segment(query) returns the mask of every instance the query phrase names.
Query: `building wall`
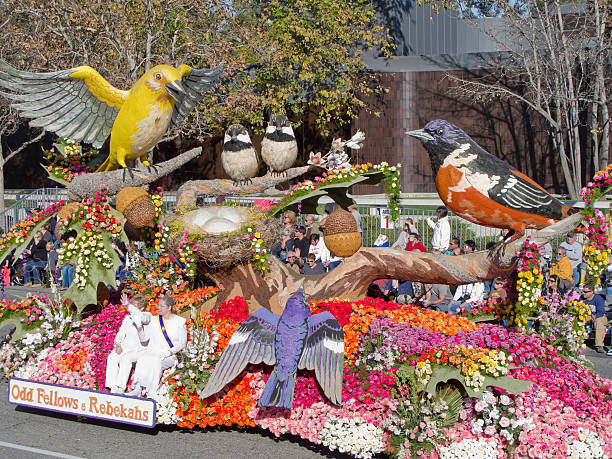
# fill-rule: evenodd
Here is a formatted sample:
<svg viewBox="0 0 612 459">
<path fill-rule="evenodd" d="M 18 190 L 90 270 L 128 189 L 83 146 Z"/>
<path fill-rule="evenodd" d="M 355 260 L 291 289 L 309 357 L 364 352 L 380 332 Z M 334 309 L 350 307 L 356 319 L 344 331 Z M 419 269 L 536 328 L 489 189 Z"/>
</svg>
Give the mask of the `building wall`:
<svg viewBox="0 0 612 459">
<path fill-rule="evenodd" d="M 370 100 L 382 114 L 377 118 L 364 111 L 353 123 L 352 130 L 362 129 L 367 135 L 358 162 L 379 163 L 384 160 L 391 164 L 402 163 L 402 191 L 406 193 L 435 192 L 428 154 L 420 142 L 404 134 L 407 130 L 420 129 L 428 122 L 435 119 L 445 119 L 459 126 L 488 152 L 504 160 L 552 192 L 563 192 L 561 174 L 557 159 L 550 148 L 544 127 L 518 104 L 508 101 L 501 101 L 482 103 L 457 99 L 448 92 L 453 83 L 445 72 L 382 73 L 382 83 L 390 90 L 381 101 Z M 352 192 L 359 194 L 382 192 L 382 187 L 358 186 Z M 465 72 L 452 72 L 456 75 L 475 78 Z"/>
</svg>

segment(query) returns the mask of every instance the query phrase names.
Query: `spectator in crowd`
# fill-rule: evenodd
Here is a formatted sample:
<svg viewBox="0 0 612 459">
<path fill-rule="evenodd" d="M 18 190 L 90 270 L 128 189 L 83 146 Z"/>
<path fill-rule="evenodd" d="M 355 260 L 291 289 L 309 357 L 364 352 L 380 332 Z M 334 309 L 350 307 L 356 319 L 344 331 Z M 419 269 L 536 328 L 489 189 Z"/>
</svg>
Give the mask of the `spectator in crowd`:
<svg viewBox="0 0 612 459">
<path fill-rule="evenodd" d="M 410 223 L 407 221 L 411 219 L 406 219 L 403 226 L 403 230 L 400 233 L 396 241 L 392 244 L 391 248 L 399 248 L 403 251 L 405 249 L 409 239 L 409 234 L 415 231 L 411 231 L 410 227 Z"/>
<path fill-rule="evenodd" d="M 282 260 L 284 260 L 288 252 L 293 250 L 293 241 L 295 230 L 296 214 L 292 211 L 285 211 L 283 218 L 283 224 L 281 234 L 281 241 L 270 250 L 272 254 L 279 257 Z"/>
<path fill-rule="evenodd" d="M 382 293 L 387 301 L 391 301 L 395 300 L 398 296 L 403 295 L 412 298 L 414 297 L 414 293 L 412 283 L 413 282 L 394 279 L 389 279 L 381 288 Z"/>
<path fill-rule="evenodd" d="M 43 240 L 46 242 L 53 242 L 54 240 L 54 236 L 52 232 L 51 231 L 51 224 L 52 223 L 48 222 L 43 225 L 42 233 L 43 235 Z"/>
<path fill-rule="evenodd" d="M 451 234 L 447 208 L 444 206 L 439 206 L 436 211 L 437 219 L 436 223 L 432 218 L 427 218 L 427 223 L 433 230 L 433 234 L 431 242 L 432 248 L 432 253 L 441 254 L 448 250 L 450 243 Z"/>
<path fill-rule="evenodd" d="M 467 284 L 458 286 L 453 298 L 453 303 L 450 309 L 451 313 L 455 314 L 460 307 L 464 307 L 470 311 L 473 304 L 484 299 L 484 283 L 480 282 Z"/>
<path fill-rule="evenodd" d="M 407 251 L 414 251 L 427 252 L 426 248 L 425 247 L 419 240 L 418 234 L 416 233 L 410 233 L 408 242 L 405 249 Z"/>
<path fill-rule="evenodd" d="M 435 307 L 436 310 L 443 312 L 448 312 L 453 296 L 448 285 L 444 284 L 426 284 L 426 291 L 423 306 L 429 308 Z"/>
<path fill-rule="evenodd" d="M 573 283 L 572 271 L 571 264 L 564 248 L 559 246 L 556 253 L 556 261 L 552 265 L 550 269 L 550 276 L 554 275 L 559 278 L 558 287 L 558 291 L 563 294 L 572 287 Z"/>
<path fill-rule="evenodd" d="M 491 290 L 489 294 L 489 298 L 501 302 L 506 301 L 508 296 L 507 291 L 507 285 L 508 279 L 504 277 L 499 277 L 494 280 L 493 284 L 493 288 Z"/>
<path fill-rule="evenodd" d="M 300 270 L 303 265 L 300 258 L 296 257 L 295 252 L 291 251 L 289 253 L 288 251 L 285 261 L 286 265 L 288 266 L 290 270 L 297 274 L 300 274 Z"/>
<path fill-rule="evenodd" d="M 309 240 L 311 236 L 311 235 L 315 233 L 320 233 L 319 224 L 315 222 L 315 216 L 312 214 L 307 214 L 305 218 L 305 222 L 306 236 Z"/>
<path fill-rule="evenodd" d="M 295 252 L 296 256 L 300 258 L 305 259 L 309 252 L 310 242 L 305 236 L 306 231 L 304 227 L 298 227 L 295 231 L 295 236 L 293 240 L 293 251 Z"/>
<path fill-rule="evenodd" d="M 449 248 L 443 253 L 446 255 L 461 255 L 460 242 L 459 238 L 453 237 L 452 237 L 449 243 Z"/>
<path fill-rule="evenodd" d="M 464 254 L 471 253 L 475 252 L 476 248 L 476 244 L 474 240 L 469 239 L 464 242 L 463 252 Z"/>
<path fill-rule="evenodd" d="M 559 278 L 557 275 L 551 274 L 546 282 L 546 284 L 542 290 L 542 294 L 545 295 L 556 293 L 560 293 L 559 290 Z"/>
<path fill-rule="evenodd" d="M 357 232 L 361 233 L 362 232 L 361 223 L 361 215 L 358 210 L 358 205 L 354 202 L 350 205 L 349 205 L 347 210 L 352 214 L 356 222 L 357 226 Z"/>
<path fill-rule="evenodd" d="M 408 228 L 410 233 L 411 232 L 418 234 L 418 231 L 412 218 L 408 217 L 410 218 L 406 218 L 405 223 L 407 223 L 409 228 Z"/>
<path fill-rule="evenodd" d="M 594 286 L 591 284 L 586 284 L 582 291 L 582 296 L 584 303 L 591 309 L 591 320 L 594 324 L 595 332 L 595 347 L 597 352 L 601 353 L 605 352 L 604 345 L 604 339 L 606 328 L 608 322 L 605 307 L 605 302 L 602 296 L 595 293 Z"/>
<path fill-rule="evenodd" d="M 52 242 L 47 242 L 46 244 L 49 279 L 50 285 L 57 285 L 59 278 L 58 272 L 57 271 L 57 267 L 58 255 L 55 249 L 55 244 Z"/>
<path fill-rule="evenodd" d="M 308 275 L 316 275 L 325 273 L 325 269 L 321 263 L 315 259 L 315 255 L 311 253 L 306 257 L 306 261 L 304 265 L 300 270 L 301 274 Z"/>
<path fill-rule="evenodd" d="M 389 247 L 389 238 L 386 234 L 380 233 L 377 238 L 373 244 L 373 247 Z"/>
<path fill-rule="evenodd" d="M 309 252 L 315 255 L 315 259 L 322 264 L 326 271 L 330 271 L 336 267 L 342 262 L 342 258 L 334 256 L 325 245 L 323 237 L 317 233 L 313 233 L 311 237 Z"/>
<path fill-rule="evenodd" d="M 574 286 L 578 284 L 580 280 L 580 264 L 582 261 L 583 256 L 582 251 L 582 245 L 576 241 L 577 235 L 574 233 L 568 233 L 566 241 L 561 243 L 560 247 L 564 248 L 567 256 L 571 265 L 572 271 L 572 280 Z"/>
<path fill-rule="evenodd" d="M 541 251 L 542 256 L 540 264 L 543 272 L 548 272 L 552 261 L 553 251 L 552 247 L 550 243 L 547 243 L 542 246 Z"/>
<path fill-rule="evenodd" d="M 32 284 L 32 275 L 34 280 L 34 285 L 38 285 L 41 281 L 40 274 L 40 270 L 45 268 L 47 264 L 47 255 L 46 242 L 43 238 L 43 235 L 41 231 L 37 231 L 34 237 L 25 250 L 27 257 L 24 273 L 24 285 L 28 286 Z"/>
</svg>

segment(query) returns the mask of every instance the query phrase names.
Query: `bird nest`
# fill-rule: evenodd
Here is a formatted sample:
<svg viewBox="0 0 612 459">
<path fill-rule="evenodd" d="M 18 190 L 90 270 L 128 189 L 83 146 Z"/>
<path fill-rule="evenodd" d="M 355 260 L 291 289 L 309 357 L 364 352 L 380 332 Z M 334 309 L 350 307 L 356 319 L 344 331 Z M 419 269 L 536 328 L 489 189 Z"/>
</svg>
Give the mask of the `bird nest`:
<svg viewBox="0 0 612 459">
<path fill-rule="evenodd" d="M 185 230 L 189 232 L 189 238 L 195 240 L 197 250 L 194 254 L 197 258 L 198 270 L 203 273 L 228 269 L 235 265 L 249 262 L 252 256 L 251 249 L 251 240 L 246 228 L 252 228 L 253 233 L 258 232 L 269 250 L 281 242 L 281 227 L 278 217 L 268 217 L 261 214 L 253 214 L 243 225 L 240 230 L 229 233 L 212 234 L 201 231 L 193 231 L 193 227 L 183 224 L 180 216 L 176 216 L 174 220 L 170 222 L 171 233 L 168 240 L 168 250 L 177 257 L 179 250 L 179 245 L 183 239 Z"/>
</svg>

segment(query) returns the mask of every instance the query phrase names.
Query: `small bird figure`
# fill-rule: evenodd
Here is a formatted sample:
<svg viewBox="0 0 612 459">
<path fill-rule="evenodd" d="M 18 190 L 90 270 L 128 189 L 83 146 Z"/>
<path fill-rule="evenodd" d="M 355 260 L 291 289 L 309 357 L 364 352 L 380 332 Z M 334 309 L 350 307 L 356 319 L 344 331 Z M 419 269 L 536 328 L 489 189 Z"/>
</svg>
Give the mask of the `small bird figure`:
<svg viewBox="0 0 612 459">
<path fill-rule="evenodd" d="M 263 308 L 258 310 L 243 321 L 231 338 L 203 391 L 202 397 L 206 398 L 218 392 L 242 372 L 248 363 L 257 364 L 262 362 L 274 367 L 257 405 L 261 407 L 279 407 L 287 409 L 292 408 L 297 369 L 314 370 L 317 379 L 328 399 L 335 404 L 342 404 L 342 384 L 344 360 L 344 340 L 343 331 L 337 320 L 327 311 L 312 316 L 302 287 L 288 299 L 283 313 L 278 316 Z"/>
<path fill-rule="evenodd" d="M 288 118 L 284 115 L 272 114 L 261 145 L 261 157 L 268 167 L 269 174 L 273 176 L 281 176 L 286 173 L 285 171 L 293 165 L 297 158 L 298 149 L 294 133 Z"/>
<path fill-rule="evenodd" d="M 126 168 L 126 162 L 139 158 L 144 161 L 148 152 L 153 148 L 166 132 L 170 124 L 178 125 L 201 100 L 208 89 L 221 75 L 222 65 L 212 69 L 193 69 L 185 64 L 176 68 L 166 65 L 158 65 L 148 71 L 127 91 L 117 89 L 110 84 L 93 68 L 85 66 L 49 73 L 34 73 L 17 70 L 0 60 L 0 86 L 13 92 L 0 94 L 17 102 L 11 106 L 19 111 L 22 117 L 31 118 L 30 126 L 43 128 L 60 136 L 90 144 L 95 148 L 100 148 L 110 133 L 110 147 L 109 156 L 96 172 L 115 170 L 120 166 Z"/>
<path fill-rule="evenodd" d="M 445 205 L 457 215 L 476 224 L 510 230 L 504 241 L 509 242 L 521 237 L 527 228 L 541 229 L 576 212 L 574 208 L 564 205 L 531 179 L 513 168 L 507 163 L 487 152 L 458 127 L 444 120 L 435 120 L 428 123 L 423 129 L 407 132 L 407 134 L 420 140 L 428 151 L 438 193 Z"/>
<path fill-rule="evenodd" d="M 249 182 L 257 173 L 259 165 L 256 152 L 247 130 L 241 124 L 236 124 L 229 127 L 225 133 L 223 148 L 221 155 L 222 164 L 225 171 L 230 177 L 234 181 L 234 185 L 239 186 Z"/>
</svg>

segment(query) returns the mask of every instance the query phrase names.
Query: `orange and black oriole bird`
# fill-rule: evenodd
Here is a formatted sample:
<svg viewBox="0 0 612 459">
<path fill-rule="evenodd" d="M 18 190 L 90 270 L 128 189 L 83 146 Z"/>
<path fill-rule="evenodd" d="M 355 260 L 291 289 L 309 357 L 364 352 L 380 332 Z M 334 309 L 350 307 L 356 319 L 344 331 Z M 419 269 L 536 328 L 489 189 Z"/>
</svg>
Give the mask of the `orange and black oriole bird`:
<svg viewBox="0 0 612 459">
<path fill-rule="evenodd" d="M 480 225 L 511 230 L 506 237 L 506 242 L 516 239 L 524 234 L 527 228 L 540 229 L 548 226 L 578 211 L 577 209 L 564 205 L 531 179 L 513 168 L 509 164 L 490 154 L 482 148 L 458 127 L 444 120 L 435 120 L 429 123 L 422 129 L 405 133 L 420 140 L 428 151 L 435 180 L 436 188 L 441 199 L 448 208 L 457 215 L 469 221 Z"/>
</svg>

